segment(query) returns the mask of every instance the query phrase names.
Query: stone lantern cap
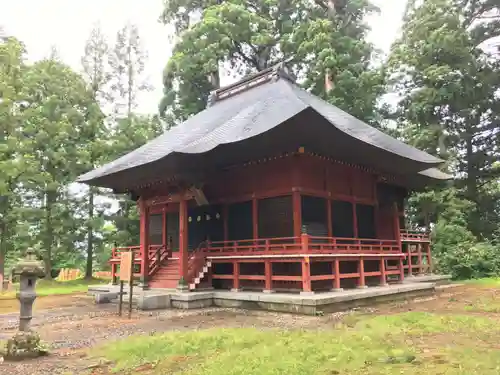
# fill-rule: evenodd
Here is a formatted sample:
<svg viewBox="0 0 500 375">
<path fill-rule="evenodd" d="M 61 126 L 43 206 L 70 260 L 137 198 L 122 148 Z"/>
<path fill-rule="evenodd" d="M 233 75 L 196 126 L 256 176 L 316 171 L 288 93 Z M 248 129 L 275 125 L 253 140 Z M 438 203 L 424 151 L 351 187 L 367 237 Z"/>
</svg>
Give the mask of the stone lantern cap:
<svg viewBox="0 0 500 375">
<path fill-rule="evenodd" d="M 17 276 L 30 276 L 43 277 L 45 276 L 45 272 L 43 264 L 37 258 L 33 249 L 28 247 L 25 258 L 21 260 L 14 266 L 13 270 L 13 274 Z"/>
</svg>

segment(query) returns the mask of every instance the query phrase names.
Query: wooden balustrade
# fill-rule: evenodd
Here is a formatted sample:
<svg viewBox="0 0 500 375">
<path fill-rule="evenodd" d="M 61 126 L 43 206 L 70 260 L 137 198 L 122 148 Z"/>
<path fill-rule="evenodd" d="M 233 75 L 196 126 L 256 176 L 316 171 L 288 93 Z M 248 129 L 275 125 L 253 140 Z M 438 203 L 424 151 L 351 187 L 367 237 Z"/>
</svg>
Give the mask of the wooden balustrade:
<svg viewBox="0 0 500 375">
<path fill-rule="evenodd" d="M 196 278 L 198 274 L 205 264 L 206 256 L 205 251 L 206 242 L 203 242 L 193 251 L 189 253 L 188 264 L 188 269 L 187 282 L 190 283 Z"/>
<path fill-rule="evenodd" d="M 274 238 L 231 241 L 221 241 L 207 242 L 205 249 L 206 254 L 211 256 L 224 255 L 252 255 L 279 254 L 302 254 L 309 253 L 318 254 L 345 253 L 353 254 L 360 253 L 371 254 L 393 252 L 400 252 L 399 244 L 397 240 L 364 239 L 356 238 L 344 238 L 312 236 L 304 234 L 299 237 Z"/>
<path fill-rule="evenodd" d="M 409 230 L 401 230 L 400 233 L 401 241 L 406 242 L 430 242 L 430 234 L 426 232 L 421 231 Z"/>
<path fill-rule="evenodd" d="M 263 290 L 270 290 L 273 284 L 282 282 L 299 283 L 309 291 L 311 282 L 332 281 L 332 289 L 339 289 L 341 279 L 355 278 L 359 287 L 364 287 L 366 277 L 380 277 L 380 285 L 384 285 L 388 276 L 395 275 L 401 280 L 405 275 L 421 274 L 433 271 L 430 250 L 430 244 L 426 233 L 406 231 L 401 231 L 401 243 L 397 240 L 311 236 L 307 234 L 295 237 L 238 240 L 234 241 L 205 241 L 196 250 L 189 252 L 187 282 L 192 282 L 206 263 L 207 256 L 213 263 L 233 261 L 234 273 L 230 275 L 215 274 L 211 275 L 214 279 L 233 280 L 233 288 L 238 289 L 241 280 L 263 283 Z M 300 276 L 273 275 L 271 265 L 275 262 L 301 262 L 303 272 L 308 273 L 309 262 L 324 262 L 331 261 L 333 274 L 323 275 L 310 275 L 308 279 L 304 279 Z M 164 261 L 172 256 L 171 248 L 160 245 L 151 245 L 148 250 L 149 262 L 148 276 L 152 277 Z M 134 251 L 134 264 L 142 264 L 143 259 L 140 246 L 114 248 L 111 260 L 113 278 L 116 278 L 121 252 Z M 264 262 L 265 275 L 247 275 L 239 273 L 239 262 Z M 354 261 L 359 263 L 357 272 L 339 274 L 339 261 Z M 364 261 L 379 261 L 379 271 L 365 271 Z M 396 263 L 389 265 L 388 260 Z M 416 245 L 418 251 L 412 251 Z"/>
<path fill-rule="evenodd" d="M 130 246 L 126 247 L 116 247 L 112 249 L 112 255 L 109 261 L 111 265 L 111 274 L 113 283 L 117 283 L 118 271 L 118 267 L 121 261 L 121 253 L 132 251 L 134 255 L 133 260 L 134 265 L 139 265 L 140 269 L 143 262 L 143 253 L 140 246 Z M 151 276 L 157 271 L 162 261 L 171 256 L 171 249 L 162 245 L 150 245 L 148 251 L 149 266 L 148 275 Z M 134 273 L 134 278 L 138 278 L 143 275 L 139 273 Z M 160 261 L 156 260 L 160 259 Z"/>
</svg>

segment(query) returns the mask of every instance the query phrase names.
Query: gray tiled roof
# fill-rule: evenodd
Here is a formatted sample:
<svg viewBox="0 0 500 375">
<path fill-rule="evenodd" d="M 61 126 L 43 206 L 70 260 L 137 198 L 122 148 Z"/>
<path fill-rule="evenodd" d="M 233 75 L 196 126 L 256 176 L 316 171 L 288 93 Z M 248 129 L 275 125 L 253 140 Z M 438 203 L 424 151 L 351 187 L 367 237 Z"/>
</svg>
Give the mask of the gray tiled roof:
<svg viewBox="0 0 500 375">
<path fill-rule="evenodd" d="M 440 170 L 436 168 L 430 168 L 423 171 L 419 172 L 420 175 L 434 179 L 439 180 L 448 180 L 452 178 L 452 176 L 448 174 L 443 172 Z"/>
<path fill-rule="evenodd" d="M 141 147 L 101 167 L 80 176 L 77 181 L 87 182 L 159 160 L 173 153 L 196 154 L 207 152 L 220 145 L 244 140 L 269 131 L 294 116 L 308 109 L 312 109 L 327 120 L 332 126 L 350 136 L 377 148 L 421 164 L 423 170 L 441 164 L 442 160 L 397 140 L 302 89 L 287 79 L 276 76 L 264 83 L 217 101 L 211 106 Z"/>
</svg>

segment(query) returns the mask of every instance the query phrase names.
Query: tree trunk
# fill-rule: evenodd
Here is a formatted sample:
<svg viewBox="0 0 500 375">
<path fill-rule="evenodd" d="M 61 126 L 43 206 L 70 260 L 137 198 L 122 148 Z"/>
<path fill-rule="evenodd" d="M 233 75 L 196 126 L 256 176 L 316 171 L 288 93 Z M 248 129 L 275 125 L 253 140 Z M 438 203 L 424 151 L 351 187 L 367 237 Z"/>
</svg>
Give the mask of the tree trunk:
<svg viewBox="0 0 500 375">
<path fill-rule="evenodd" d="M 466 153 L 467 173 L 466 184 L 467 192 L 467 198 L 473 202 L 476 202 L 477 198 L 477 169 L 473 159 L 474 157 L 473 153 L 472 136 L 467 136 L 466 145 Z"/>
<path fill-rule="evenodd" d="M 1 197 L 0 201 L 2 209 L 1 211 L 2 221 L 0 221 L 0 279 L 5 278 L 5 261 L 7 250 L 7 240 L 8 236 L 7 231 L 8 226 L 6 220 L 7 214 L 9 207 L 9 198 L 5 196 L 6 197 Z M 1 290 L 1 284 L 0 287 Z"/>
<path fill-rule="evenodd" d="M 93 227 L 92 223 L 94 216 L 94 192 L 92 186 L 89 190 L 88 214 L 87 235 L 87 256 L 86 265 L 85 278 L 88 279 L 92 278 L 93 272 Z"/>
<path fill-rule="evenodd" d="M 478 212 L 478 185 L 477 179 L 478 171 L 477 166 L 474 159 L 474 153 L 472 141 L 472 135 L 468 134 L 466 137 L 466 154 L 465 159 L 467 164 L 466 168 L 467 172 L 466 183 L 466 195 L 467 199 L 474 203 L 474 209 L 470 213 L 470 217 L 468 225 L 469 229 L 476 236 L 481 234 L 481 221 L 480 216 Z"/>
<path fill-rule="evenodd" d="M 45 209 L 46 219 L 46 228 L 43 243 L 44 248 L 43 251 L 43 257 L 45 269 L 45 279 L 52 280 L 51 270 L 52 272 L 52 263 L 51 259 L 52 255 L 52 248 L 54 240 L 54 230 L 52 220 L 52 209 L 55 202 L 56 197 L 56 193 L 52 191 L 46 192 L 46 205 Z"/>
<path fill-rule="evenodd" d="M 5 259 L 7 244 L 7 235 L 5 229 L 5 225 L 3 222 L 0 228 L 0 280 L 3 281 L 5 277 Z M 2 290 L 2 286 L 0 283 L 0 290 Z"/>
</svg>

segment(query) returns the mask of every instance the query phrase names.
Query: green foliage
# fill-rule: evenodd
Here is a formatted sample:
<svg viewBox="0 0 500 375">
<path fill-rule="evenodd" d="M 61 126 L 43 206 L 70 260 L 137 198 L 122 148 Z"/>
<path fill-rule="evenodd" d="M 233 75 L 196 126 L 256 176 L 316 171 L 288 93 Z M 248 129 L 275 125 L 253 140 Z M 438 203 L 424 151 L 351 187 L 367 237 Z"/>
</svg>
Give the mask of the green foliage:
<svg viewBox="0 0 500 375">
<path fill-rule="evenodd" d="M 24 46 L 14 38 L 4 37 L 0 39 L 0 175 L 0 273 L 18 259 L 27 247 L 33 247 L 44 260 L 48 277 L 62 267 L 85 268 L 87 277 L 91 277 L 94 266 L 105 268 L 112 244 L 118 241 L 121 245 L 138 244 L 138 224 L 135 202 L 131 202 L 128 197 L 118 199 L 118 213 L 114 215 L 111 205 L 116 198 L 101 189 L 77 186 L 73 184 L 77 176 L 140 146 L 164 130 L 164 126 L 156 116 L 142 116 L 134 114 L 137 93 L 147 89 L 142 74 L 146 55 L 142 49 L 137 28 L 127 24 L 117 35 L 117 42 L 111 49 L 97 26 L 87 42 L 82 60 L 83 74 L 79 74 L 58 60 L 55 56 L 30 64 L 24 62 Z M 112 107 L 112 113 L 106 113 L 105 109 Z"/>
<path fill-rule="evenodd" d="M 500 17 L 493 2 L 489 0 L 426 0 L 409 2 L 402 35 L 394 46 L 388 66 L 388 71 L 394 79 L 393 84 L 402 97 L 397 110 L 400 135 L 407 141 L 446 160 L 446 169 L 456 175 L 453 187 L 443 186 L 414 195 L 410 200 L 410 211 L 412 224 L 429 228 L 433 223 L 433 253 L 436 257 L 438 268 L 441 272 L 451 273 L 455 278 L 475 278 L 500 274 L 500 266 L 497 260 L 500 253 L 500 246 L 495 240 L 495 232 L 500 224 L 498 169 L 500 137 L 498 125 L 500 102 L 497 92 L 500 87 L 500 63 L 497 53 L 486 45 L 500 34 Z"/>
<path fill-rule="evenodd" d="M 53 254 L 62 249 L 69 250 L 81 235 L 82 220 L 75 216 L 71 206 L 75 203 L 67 185 L 75 180 L 77 176 L 86 169 L 81 160 L 85 158 L 81 151 L 86 149 L 87 140 L 81 136 L 86 133 L 89 123 L 86 118 L 87 110 L 92 101 L 83 78 L 61 62 L 49 59 L 38 62 L 27 68 L 22 92 L 25 103 L 23 114 L 23 136 L 28 150 L 24 157 L 29 157 L 37 172 L 25 186 L 27 190 L 24 195 L 24 199 L 29 206 L 25 219 L 28 223 L 44 258 L 46 269 L 52 269 Z"/>
<path fill-rule="evenodd" d="M 441 219 L 437 224 L 433 232 L 433 254 L 435 254 L 436 266 L 439 271 L 445 273 L 450 273 L 454 278 L 459 279 L 480 278 L 494 276 L 500 273 L 499 249 L 490 243 L 484 242 L 478 242 L 471 232 L 467 230 L 464 226 L 448 223 Z"/>
<path fill-rule="evenodd" d="M 499 247 L 487 242 L 478 242 L 477 238 L 467 227 L 468 213 L 474 203 L 461 199 L 455 189 L 451 188 L 438 191 L 429 191 L 412 196 L 410 200 L 410 206 L 414 213 L 413 218 L 422 219 L 419 224 L 434 222 L 435 224 L 432 231 L 433 255 L 436 268 L 440 273 L 448 273 L 457 279 L 463 279 L 489 277 L 500 274 Z M 418 215 L 423 215 L 423 218 Z"/>
<path fill-rule="evenodd" d="M 402 97 L 398 108 L 399 122 L 402 136 L 408 141 L 446 160 L 448 170 L 456 174 L 455 186 L 462 197 L 473 203 L 467 214 L 467 226 L 478 238 L 491 239 L 500 221 L 498 202 L 499 193 L 498 182 L 500 175 L 498 167 L 500 138 L 498 124 L 499 120 L 500 98 L 497 94 L 500 84 L 500 62 L 495 50 L 487 47 L 500 33 L 500 17 L 493 2 L 489 0 L 427 0 L 410 2 L 403 27 L 402 38 L 394 45 L 388 68 L 389 72 L 394 79 L 394 85 Z"/>
<path fill-rule="evenodd" d="M 285 59 L 289 60 L 288 64 L 299 77 L 305 88 L 358 117 L 376 124 L 375 105 L 384 88 L 384 76 L 380 70 L 371 68 L 373 48 L 366 40 L 367 27 L 363 19 L 364 15 L 376 9 L 366 0 L 353 0 L 344 2 L 270 1 L 255 0 L 250 2 L 237 0 L 223 2 L 205 1 L 196 2 L 182 0 L 166 3 L 162 17 L 165 23 L 174 25 L 178 33 L 172 57 L 164 70 L 164 97 L 160 104 L 160 113 L 171 122 L 183 120 L 205 108 L 209 92 L 214 89 L 219 88 L 223 69 L 229 69 L 232 77 L 240 76 L 265 69 Z M 326 75 L 333 81 L 333 88 L 327 92 L 324 85 Z M 193 23 L 197 15 L 201 15 L 200 19 Z"/>
</svg>

